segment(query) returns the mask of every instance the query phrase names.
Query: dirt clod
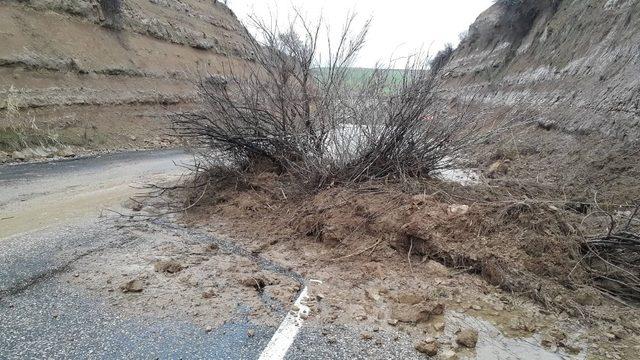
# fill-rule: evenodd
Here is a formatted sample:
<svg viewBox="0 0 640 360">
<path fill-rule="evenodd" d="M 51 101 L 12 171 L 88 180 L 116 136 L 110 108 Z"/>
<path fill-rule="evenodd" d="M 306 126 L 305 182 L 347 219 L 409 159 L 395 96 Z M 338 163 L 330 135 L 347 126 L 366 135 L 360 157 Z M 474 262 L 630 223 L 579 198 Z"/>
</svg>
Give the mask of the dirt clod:
<svg viewBox="0 0 640 360">
<path fill-rule="evenodd" d="M 441 359 L 446 360 L 457 360 L 458 358 L 456 352 L 450 349 L 443 351 L 440 356 Z"/>
<path fill-rule="evenodd" d="M 439 350 L 439 345 L 435 340 L 434 342 L 432 338 L 427 340 L 421 341 L 416 344 L 415 347 L 416 350 L 429 356 L 436 356 Z"/>
<path fill-rule="evenodd" d="M 392 309 L 392 317 L 400 322 L 407 323 L 414 323 L 412 324 L 428 322 L 432 315 L 441 315 L 444 311 L 444 304 L 432 302 L 424 301 L 413 305 L 411 304 L 401 303 L 395 304 Z"/>
<path fill-rule="evenodd" d="M 144 287 L 143 283 L 140 279 L 137 279 L 129 281 L 121 286 L 121 289 L 123 293 L 139 293 L 143 291 Z"/>
<path fill-rule="evenodd" d="M 373 339 L 373 334 L 369 332 L 365 332 L 361 333 L 361 338 L 364 340 L 369 340 Z"/>
<path fill-rule="evenodd" d="M 184 269 L 182 265 L 178 262 L 174 260 L 161 260 L 163 261 L 159 261 L 154 264 L 154 268 L 156 272 L 173 274 L 181 271 Z"/>
<path fill-rule="evenodd" d="M 464 329 L 457 334 L 456 341 L 459 345 L 469 348 L 475 348 L 478 340 L 478 331 L 474 329 Z"/>
</svg>

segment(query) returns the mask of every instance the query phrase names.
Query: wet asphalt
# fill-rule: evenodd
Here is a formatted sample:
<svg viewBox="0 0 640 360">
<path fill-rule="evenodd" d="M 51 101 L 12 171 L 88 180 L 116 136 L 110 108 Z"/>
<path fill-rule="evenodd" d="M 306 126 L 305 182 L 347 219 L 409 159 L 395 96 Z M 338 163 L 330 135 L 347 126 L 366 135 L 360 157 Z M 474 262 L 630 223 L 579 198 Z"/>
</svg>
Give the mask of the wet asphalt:
<svg viewBox="0 0 640 360">
<path fill-rule="evenodd" d="M 118 218 L 87 214 L 86 218 L 76 219 L 69 223 L 14 235 L 0 240 L 0 359 L 257 359 L 275 331 L 276 327 L 259 327 L 242 320 L 242 314 L 234 318 L 238 320 L 207 332 L 185 317 L 161 318 L 125 315 L 110 307 L 102 299 L 67 284 L 61 275 L 74 272 L 74 262 L 83 257 L 113 247 L 126 247 L 136 239 L 129 233 L 119 229 Z M 425 359 L 412 348 L 410 340 L 400 334 L 376 333 L 373 340 L 363 342 L 359 327 L 326 327 L 307 321 L 287 354 L 286 359 Z M 124 162 L 178 158 L 183 158 L 185 154 L 178 151 L 158 151 L 117 154 L 51 163 L 0 166 L 0 192 L 11 191 L 13 186 L 46 178 L 61 177 L 73 178 L 89 173 L 104 173 Z M 209 235 L 199 234 L 170 223 L 159 223 L 154 226 L 164 226 L 204 242 L 213 242 L 231 247 L 234 252 L 252 257 L 250 253 Z M 264 269 L 278 266 L 262 259 L 255 259 Z M 256 334 L 250 337 L 246 334 L 250 326 Z M 290 273 L 296 280 L 303 281 L 296 274 Z M 8 200 L 12 194 L 4 194 Z M 282 317 L 287 313 L 283 308 Z"/>
</svg>

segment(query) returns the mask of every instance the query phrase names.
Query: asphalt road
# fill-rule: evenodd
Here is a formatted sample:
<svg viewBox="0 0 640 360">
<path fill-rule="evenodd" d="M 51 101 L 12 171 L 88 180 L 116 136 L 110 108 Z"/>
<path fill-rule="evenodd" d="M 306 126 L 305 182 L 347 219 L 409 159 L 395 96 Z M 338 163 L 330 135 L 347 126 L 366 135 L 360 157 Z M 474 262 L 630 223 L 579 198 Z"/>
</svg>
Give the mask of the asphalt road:
<svg viewBox="0 0 640 360">
<path fill-rule="evenodd" d="M 122 153 L 90 158 L 44 163 L 0 166 L 0 359 L 257 359 L 276 331 L 276 326 L 251 326 L 254 335 L 248 336 L 249 322 L 240 314 L 224 325 L 207 332 L 186 316 L 155 317 L 148 314 L 138 316 L 122 313 L 112 307 L 101 297 L 70 285 L 67 279 L 77 272 L 76 263 L 92 256 L 106 256 L 114 248 L 129 249 L 137 240 L 120 226 L 118 217 L 104 215 L 104 208 L 116 208 L 139 190 L 136 185 L 175 180 L 185 171 L 175 163 L 188 163 L 192 159 L 180 150 Z M 286 354 L 286 359 L 358 359 L 425 358 L 413 350 L 411 340 L 399 334 L 378 334 L 383 341 L 376 345 L 360 340 L 361 329 L 356 326 L 331 328 L 331 338 L 325 337 L 327 329 L 317 324 L 305 324 Z M 194 242 L 214 243 L 244 257 L 250 254 L 214 236 L 196 233 L 172 223 L 157 222 L 149 225 L 156 231 L 170 232 Z M 278 266 L 256 258 L 262 268 Z M 280 316 L 286 316 L 286 308 Z"/>
</svg>

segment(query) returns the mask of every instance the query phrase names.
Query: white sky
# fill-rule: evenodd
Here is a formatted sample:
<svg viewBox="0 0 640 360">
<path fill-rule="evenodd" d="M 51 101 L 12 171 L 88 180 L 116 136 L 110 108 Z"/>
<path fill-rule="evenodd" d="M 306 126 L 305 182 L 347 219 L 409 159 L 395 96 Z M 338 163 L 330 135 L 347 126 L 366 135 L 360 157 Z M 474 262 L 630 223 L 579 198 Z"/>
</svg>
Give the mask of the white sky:
<svg viewBox="0 0 640 360">
<path fill-rule="evenodd" d="M 372 17 L 373 21 L 366 48 L 362 51 L 356 66 L 371 67 L 379 60 L 386 61 L 392 56 L 401 57 L 422 50 L 434 54 L 449 42 L 457 46 L 459 34 L 465 31 L 478 15 L 492 4 L 493 0 L 228 0 L 228 4 L 243 22 L 249 14 L 256 14 L 261 17 L 268 18 L 275 12 L 281 20 L 286 20 L 294 6 L 301 10 L 313 20 L 321 15 L 336 29 L 342 25 L 348 13 L 355 11 L 361 20 Z"/>
</svg>

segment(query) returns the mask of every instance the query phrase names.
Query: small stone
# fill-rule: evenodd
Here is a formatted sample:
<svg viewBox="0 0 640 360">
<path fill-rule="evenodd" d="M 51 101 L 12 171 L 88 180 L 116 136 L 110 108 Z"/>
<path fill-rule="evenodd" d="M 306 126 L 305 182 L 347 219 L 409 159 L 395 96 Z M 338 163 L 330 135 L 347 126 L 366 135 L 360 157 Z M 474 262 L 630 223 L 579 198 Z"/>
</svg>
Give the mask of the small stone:
<svg viewBox="0 0 640 360">
<path fill-rule="evenodd" d="M 414 305 L 408 304 L 395 304 L 392 308 L 392 318 L 404 323 L 423 323 L 428 321 L 432 315 L 442 315 L 444 311 L 444 305 L 441 303 L 437 303 L 425 301 Z"/>
<path fill-rule="evenodd" d="M 607 340 L 611 341 L 616 340 L 616 338 L 615 334 L 611 333 L 605 333 L 604 335 Z"/>
<path fill-rule="evenodd" d="M 300 308 L 297 304 L 294 304 L 291 309 L 292 311 L 297 312 L 301 309 Z"/>
<path fill-rule="evenodd" d="M 445 323 L 442 321 L 437 321 L 432 324 L 432 325 L 434 329 L 435 330 L 439 332 L 443 331 L 445 328 Z"/>
<path fill-rule="evenodd" d="M 448 211 L 450 215 L 459 216 L 467 214 L 469 211 L 469 206 L 467 205 L 450 205 L 448 209 Z"/>
<path fill-rule="evenodd" d="M 253 329 L 249 329 L 247 332 L 247 336 L 250 337 L 254 337 L 255 335 L 255 330 Z"/>
<path fill-rule="evenodd" d="M 59 149 L 55 154 L 56 156 L 68 158 L 74 157 L 77 155 L 69 148 L 61 148 L 63 149 Z"/>
<path fill-rule="evenodd" d="M 369 332 L 365 332 L 361 333 L 361 338 L 364 340 L 369 340 L 373 339 L 373 334 Z"/>
<path fill-rule="evenodd" d="M 202 298 L 207 299 L 208 299 L 212 298 L 216 296 L 216 293 L 212 290 L 211 289 L 202 293 Z"/>
<path fill-rule="evenodd" d="M 582 347 L 578 344 L 570 342 L 562 345 L 567 349 L 567 351 L 573 354 L 578 354 L 582 351 Z"/>
<path fill-rule="evenodd" d="M 457 360 L 458 358 L 456 352 L 450 349 L 447 350 L 441 353 L 440 357 L 444 360 Z"/>
<path fill-rule="evenodd" d="M 387 323 L 392 326 L 396 326 L 397 325 L 399 321 L 396 319 L 389 319 L 388 318 Z"/>
<path fill-rule="evenodd" d="M 379 295 L 379 291 L 376 289 L 366 289 L 365 292 L 366 296 L 371 300 L 375 302 L 377 302 L 381 300 L 381 296 Z"/>
<path fill-rule="evenodd" d="M 610 333 L 614 334 L 617 339 L 625 339 L 628 337 L 628 333 L 622 328 L 617 328 L 619 329 L 615 329 Z"/>
<path fill-rule="evenodd" d="M 469 348 L 475 348 L 477 343 L 478 337 L 478 331 L 474 329 L 464 329 L 459 332 L 456 338 L 456 342 L 460 345 Z"/>
<path fill-rule="evenodd" d="M 11 155 L 11 158 L 14 160 L 23 161 L 27 160 L 28 156 L 27 153 L 18 151 L 14 151 Z"/>
<path fill-rule="evenodd" d="M 156 272 L 173 274 L 179 272 L 183 270 L 183 266 L 178 262 L 174 260 L 168 260 L 166 261 L 159 261 L 154 264 L 154 268 Z"/>
<path fill-rule="evenodd" d="M 423 341 L 426 343 L 431 343 L 436 342 L 436 339 L 432 337 L 428 337 Z"/>
<path fill-rule="evenodd" d="M 136 279 L 128 282 L 122 285 L 121 288 L 122 292 L 127 293 L 138 293 L 143 291 L 143 284 L 141 280 Z"/>
<path fill-rule="evenodd" d="M 317 293 L 319 294 L 316 294 L 316 299 L 319 301 L 323 300 L 325 297 L 325 295 L 321 293 Z"/>
<path fill-rule="evenodd" d="M 482 307 L 480 305 L 474 304 L 471 307 L 471 309 L 478 311 L 482 310 Z"/>
<path fill-rule="evenodd" d="M 429 356 L 436 356 L 439 350 L 439 345 L 438 343 L 434 341 L 430 342 L 425 341 L 421 341 L 414 346 L 416 350 Z"/>
<path fill-rule="evenodd" d="M 382 346 L 383 344 L 383 343 L 381 339 L 377 339 L 376 338 L 375 343 L 377 346 Z"/>
<path fill-rule="evenodd" d="M 205 330 L 206 332 L 210 332 L 214 329 L 210 326 L 206 326 Z"/>
</svg>

